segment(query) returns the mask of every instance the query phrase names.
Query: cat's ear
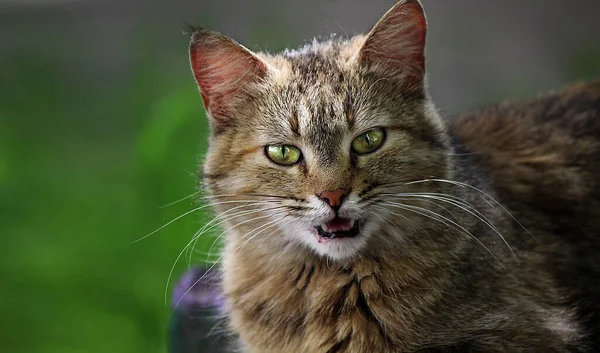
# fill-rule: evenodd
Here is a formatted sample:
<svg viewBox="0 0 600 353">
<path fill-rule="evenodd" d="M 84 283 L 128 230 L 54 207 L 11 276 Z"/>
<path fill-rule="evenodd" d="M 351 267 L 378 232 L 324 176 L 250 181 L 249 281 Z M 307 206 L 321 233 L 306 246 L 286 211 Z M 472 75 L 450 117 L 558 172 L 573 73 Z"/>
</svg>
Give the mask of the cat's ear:
<svg viewBox="0 0 600 353">
<path fill-rule="evenodd" d="M 425 55 L 424 55 L 427 25 L 423 8 L 418 0 L 402 0 L 395 5 L 380 19 L 367 36 L 364 43 L 357 54 L 357 58 L 361 64 L 386 76 L 391 76 L 402 81 L 402 83 L 413 88 L 422 88 L 425 74 Z"/>
<path fill-rule="evenodd" d="M 232 109 L 236 103 L 240 101 L 251 87 L 267 75 L 267 64 L 246 48 L 225 35 L 213 31 L 201 29 L 194 32 L 189 46 L 191 67 L 200 91 L 206 109 L 210 116 L 216 124 L 227 125 L 232 117 Z"/>
</svg>

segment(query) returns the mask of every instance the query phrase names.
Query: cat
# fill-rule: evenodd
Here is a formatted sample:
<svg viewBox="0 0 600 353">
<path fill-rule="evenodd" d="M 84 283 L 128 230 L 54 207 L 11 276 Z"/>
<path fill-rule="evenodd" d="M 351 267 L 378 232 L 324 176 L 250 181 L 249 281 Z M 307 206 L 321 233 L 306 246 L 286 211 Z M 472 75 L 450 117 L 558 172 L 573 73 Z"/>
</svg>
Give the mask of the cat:
<svg viewBox="0 0 600 353">
<path fill-rule="evenodd" d="M 225 230 L 221 264 L 223 307 L 237 350 L 250 353 L 419 352 L 592 352 L 600 349 L 600 80 L 577 85 L 521 103 L 506 103 L 448 121 L 441 119 L 428 95 L 425 82 L 425 48 L 427 24 L 422 5 L 416 0 L 403 0 L 394 5 L 365 36 L 313 42 L 297 50 L 287 50 L 280 54 L 254 53 L 223 34 L 205 29 L 194 30 L 190 46 L 191 67 L 210 121 L 211 134 L 202 176 L 209 202 Z"/>
</svg>

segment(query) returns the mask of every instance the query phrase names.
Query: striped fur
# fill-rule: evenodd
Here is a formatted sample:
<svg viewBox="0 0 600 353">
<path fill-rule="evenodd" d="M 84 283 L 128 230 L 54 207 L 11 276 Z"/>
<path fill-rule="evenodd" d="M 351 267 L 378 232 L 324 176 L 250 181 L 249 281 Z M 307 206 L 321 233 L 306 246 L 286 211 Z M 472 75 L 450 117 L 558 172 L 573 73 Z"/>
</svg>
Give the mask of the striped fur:
<svg viewBox="0 0 600 353">
<path fill-rule="evenodd" d="M 253 53 L 223 35 L 207 30 L 195 31 L 190 48 L 192 67 L 210 117 L 212 133 L 204 167 L 205 185 L 225 228 L 222 268 L 227 321 L 240 351 L 253 353 L 312 352 L 590 352 L 599 349 L 600 306 L 600 185 L 596 179 L 600 172 L 600 92 L 598 81 L 523 103 L 503 105 L 443 124 L 424 88 L 425 18 L 418 0 L 405 0 L 395 5 L 369 33 L 346 40 L 333 39 L 277 54 Z M 346 241 L 320 241 L 314 228 L 333 216 L 333 211 L 317 197 L 321 192 L 341 188 L 351 190 L 339 211 L 341 217 L 361 220 L 360 236 Z M 380 150 L 363 156 L 351 152 L 352 139 L 376 126 L 385 129 L 386 139 Z M 271 163 L 264 153 L 265 145 L 292 144 L 303 152 L 302 162 L 288 167 Z"/>
</svg>

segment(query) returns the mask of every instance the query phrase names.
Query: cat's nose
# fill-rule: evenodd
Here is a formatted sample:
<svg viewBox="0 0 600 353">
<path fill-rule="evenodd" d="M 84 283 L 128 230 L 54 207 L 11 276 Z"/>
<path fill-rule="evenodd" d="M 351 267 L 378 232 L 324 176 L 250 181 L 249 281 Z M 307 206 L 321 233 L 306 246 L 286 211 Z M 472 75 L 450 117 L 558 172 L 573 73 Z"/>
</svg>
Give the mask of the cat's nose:
<svg viewBox="0 0 600 353">
<path fill-rule="evenodd" d="M 320 199 L 327 203 L 329 206 L 335 210 L 339 209 L 345 197 L 350 191 L 350 189 L 343 188 L 339 188 L 339 189 L 331 191 L 324 191 L 317 195 Z"/>
</svg>

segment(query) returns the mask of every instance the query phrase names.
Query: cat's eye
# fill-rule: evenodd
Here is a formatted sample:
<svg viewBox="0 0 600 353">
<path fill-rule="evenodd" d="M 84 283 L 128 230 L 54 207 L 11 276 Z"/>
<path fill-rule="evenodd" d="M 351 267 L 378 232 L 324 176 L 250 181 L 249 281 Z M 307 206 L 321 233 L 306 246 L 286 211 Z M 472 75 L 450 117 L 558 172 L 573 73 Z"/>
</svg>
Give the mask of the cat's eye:
<svg viewBox="0 0 600 353">
<path fill-rule="evenodd" d="M 288 166 L 294 165 L 300 161 L 302 155 L 300 150 L 296 147 L 289 145 L 285 145 L 269 145 L 265 147 L 265 152 L 268 158 L 277 164 Z"/>
<path fill-rule="evenodd" d="M 352 143 L 352 150 L 359 154 L 367 154 L 373 152 L 379 148 L 382 144 L 385 138 L 385 133 L 382 128 L 377 128 L 368 131 L 355 138 Z"/>
</svg>

